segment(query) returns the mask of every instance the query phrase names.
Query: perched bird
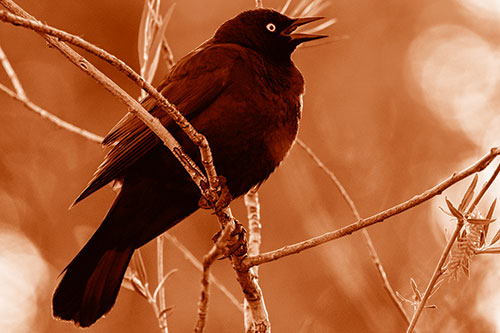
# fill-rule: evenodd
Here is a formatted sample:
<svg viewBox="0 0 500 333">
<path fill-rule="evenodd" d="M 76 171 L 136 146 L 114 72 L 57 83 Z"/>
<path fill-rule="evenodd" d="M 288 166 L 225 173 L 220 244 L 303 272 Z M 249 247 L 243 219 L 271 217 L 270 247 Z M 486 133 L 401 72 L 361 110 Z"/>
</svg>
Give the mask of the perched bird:
<svg viewBox="0 0 500 333">
<path fill-rule="evenodd" d="M 212 151 L 217 172 L 226 178 L 229 191 L 234 198 L 244 194 L 255 185 L 262 183 L 283 160 L 296 138 L 301 112 L 304 87 L 303 77 L 291 60 L 291 54 L 299 44 L 327 36 L 293 32 L 297 27 L 321 18 L 291 18 L 269 9 L 257 9 L 243 12 L 223 24 L 211 38 L 179 61 L 157 89 L 183 113 L 196 129 L 207 137 Z M 74 202 L 78 202 L 113 180 L 122 181 L 121 190 L 101 225 L 83 248 L 69 264 L 53 296 L 53 313 L 55 317 L 74 321 L 77 326 L 88 327 L 110 310 L 115 302 L 124 274 L 134 251 L 196 211 L 201 197 L 200 191 L 174 156 L 140 120 L 129 113 L 112 129 L 102 142 L 111 148 L 89 184 Z M 147 97 L 141 104 L 157 117 L 181 144 L 185 152 L 201 166 L 198 150 L 166 113 L 159 108 L 153 98 Z"/>
</svg>

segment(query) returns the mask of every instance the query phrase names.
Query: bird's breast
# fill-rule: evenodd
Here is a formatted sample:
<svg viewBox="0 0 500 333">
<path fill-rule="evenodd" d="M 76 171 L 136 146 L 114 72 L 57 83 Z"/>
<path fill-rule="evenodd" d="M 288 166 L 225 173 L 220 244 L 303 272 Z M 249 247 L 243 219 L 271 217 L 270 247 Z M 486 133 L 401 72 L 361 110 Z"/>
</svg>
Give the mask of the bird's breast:
<svg viewBox="0 0 500 333">
<path fill-rule="evenodd" d="M 246 79 L 232 85 L 204 112 L 205 116 L 198 122 L 194 124 L 207 138 L 213 151 L 215 165 L 218 173 L 227 178 L 230 191 L 235 196 L 243 194 L 253 186 L 265 180 L 286 156 L 297 135 L 302 105 L 302 89 L 291 90 L 289 85 L 284 85 L 279 89 L 271 88 L 263 77 L 256 78 L 249 74 Z"/>
</svg>

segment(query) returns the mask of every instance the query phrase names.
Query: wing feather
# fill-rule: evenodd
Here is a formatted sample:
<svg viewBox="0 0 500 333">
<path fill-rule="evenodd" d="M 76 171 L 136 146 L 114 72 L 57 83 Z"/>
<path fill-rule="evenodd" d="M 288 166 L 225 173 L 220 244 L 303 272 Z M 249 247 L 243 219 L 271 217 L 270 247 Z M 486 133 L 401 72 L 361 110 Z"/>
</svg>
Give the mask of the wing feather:
<svg viewBox="0 0 500 333">
<path fill-rule="evenodd" d="M 194 51 L 176 64 L 169 75 L 160 85 L 158 89 L 171 103 L 175 104 L 188 120 L 213 103 L 229 84 L 230 73 L 233 65 L 240 55 L 240 47 L 228 44 L 216 45 L 205 44 L 200 48 Z M 74 205 L 113 180 L 122 178 L 126 169 L 154 147 L 161 142 L 156 135 L 139 119 L 132 114 L 128 112 L 110 131 L 101 143 L 110 148 L 104 160 L 97 169 L 88 185 L 73 203 Z M 141 104 L 166 127 L 173 122 L 164 111 L 157 107 L 154 98 L 148 96 Z"/>
</svg>

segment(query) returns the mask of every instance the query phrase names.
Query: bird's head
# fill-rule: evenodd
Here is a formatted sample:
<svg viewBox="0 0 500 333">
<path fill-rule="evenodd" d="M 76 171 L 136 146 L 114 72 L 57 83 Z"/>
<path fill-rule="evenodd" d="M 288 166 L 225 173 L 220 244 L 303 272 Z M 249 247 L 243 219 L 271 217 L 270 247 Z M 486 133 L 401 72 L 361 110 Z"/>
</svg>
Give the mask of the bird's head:
<svg viewBox="0 0 500 333">
<path fill-rule="evenodd" d="M 276 11 L 269 9 L 256 9 L 243 12 L 231 19 L 225 22 L 216 32 L 213 39 L 214 43 L 234 43 L 254 50 L 266 57 L 278 60 L 287 60 L 298 45 L 304 42 L 323 38 L 328 36 L 299 33 L 294 32 L 299 26 L 322 19 L 322 17 L 290 18 Z"/>
</svg>

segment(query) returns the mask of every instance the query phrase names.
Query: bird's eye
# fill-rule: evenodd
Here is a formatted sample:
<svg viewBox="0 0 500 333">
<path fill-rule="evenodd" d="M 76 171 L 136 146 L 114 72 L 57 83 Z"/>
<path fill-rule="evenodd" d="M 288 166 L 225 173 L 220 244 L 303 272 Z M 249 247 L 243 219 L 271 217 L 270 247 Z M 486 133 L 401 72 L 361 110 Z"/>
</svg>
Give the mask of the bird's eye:
<svg viewBox="0 0 500 333">
<path fill-rule="evenodd" d="M 271 32 L 273 32 L 277 29 L 276 28 L 275 24 L 271 23 L 270 23 L 266 25 L 266 29 Z"/>
</svg>

